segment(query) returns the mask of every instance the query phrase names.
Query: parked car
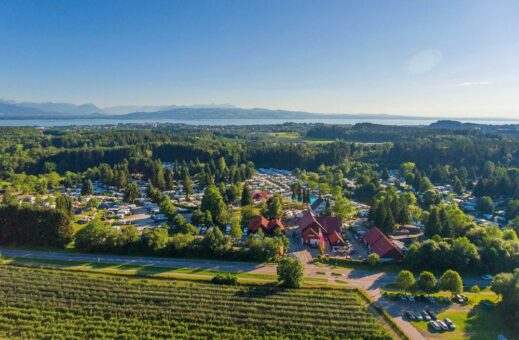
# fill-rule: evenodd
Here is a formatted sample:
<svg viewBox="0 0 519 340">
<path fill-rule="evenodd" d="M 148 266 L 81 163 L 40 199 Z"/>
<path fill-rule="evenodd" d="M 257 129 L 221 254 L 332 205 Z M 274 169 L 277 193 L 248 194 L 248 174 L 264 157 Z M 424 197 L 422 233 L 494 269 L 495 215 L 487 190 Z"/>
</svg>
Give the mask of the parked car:
<svg viewBox="0 0 519 340">
<path fill-rule="evenodd" d="M 486 275 L 482 275 L 481 278 L 484 280 L 492 280 L 493 278 L 493 276 L 489 274 L 484 274 Z"/>
<path fill-rule="evenodd" d="M 433 320 L 437 320 L 437 316 L 435 312 L 430 310 L 427 311 L 427 312 L 431 318 Z"/>
<path fill-rule="evenodd" d="M 432 328 L 436 331 L 438 331 L 438 332 L 442 330 L 442 329 L 438 324 L 436 321 L 430 321 L 429 324 L 431 327 Z"/>
<path fill-rule="evenodd" d="M 428 303 L 435 304 L 436 304 L 436 299 L 434 297 L 428 296 L 427 298 L 426 296 L 426 300 Z"/>
<path fill-rule="evenodd" d="M 422 317 L 423 317 L 424 321 L 431 321 L 431 317 L 430 316 L 427 312 L 428 311 L 423 310 L 421 313 Z"/>
<path fill-rule="evenodd" d="M 448 318 L 445 318 L 444 321 L 446 325 L 447 325 L 449 330 L 455 330 L 456 328 L 455 324 Z"/>
<path fill-rule="evenodd" d="M 437 323 L 441 328 L 442 331 L 446 331 L 450 329 L 449 328 L 445 322 L 441 320 L 438 320 Z"/>
<path fill-rule="evenodd" d="M 414 313 L 415 317 L 416 320 L 419 321 L 423 321 L 423 318 L 421 314 L 419 313 Z"/>
<path fill-rule="evenodd" d="M 404 315 L 408 320 L 410 320 L 414 321 L 416 319 L 414 315 L 415 314 L 410 311 L 406 311 L 405 310 Z"/>
<path fill-rule="evenodd" d="M 410 295 L 410 296 L 407 297 L 407 299 L 411 302 L 415 302 L 415 298 L 414 297 Z"/>
<path fill-rule="evenodd" d="M 465 301 L 464 296 L 463 298 L 460 294 L 456 294 L 455 296 L 454 294 L 453 301 L 461 304 L 462 303 Z"/>
</svg>

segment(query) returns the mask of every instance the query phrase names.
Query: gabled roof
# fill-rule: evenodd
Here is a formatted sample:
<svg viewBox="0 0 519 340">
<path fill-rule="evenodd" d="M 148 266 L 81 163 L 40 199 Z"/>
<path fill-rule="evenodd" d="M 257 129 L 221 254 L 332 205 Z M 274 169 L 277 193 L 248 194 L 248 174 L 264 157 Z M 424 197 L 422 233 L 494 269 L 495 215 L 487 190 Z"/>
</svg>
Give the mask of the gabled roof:
<svg viewBox="0 0 519 340">
<path fill-rule="evenodd" d="M 264 232 L 273 232 L 275 228 L 279 228 L 281 231 L 285 231 L 286 229 L 283 224 L 281 220 L 282 219 L 275 219 L 267 220 L 264 216 L 260 216 L 258 217 L 253 219 L 249 221 L 249 231 L 253 233 L 257 231 L 260 227 Z"/>
<path fill-rule="evenodd" d="M 281 231 L 285 231 L 286 228 L 284 226 L 281 220 L 282 219 L 271 219 L 268 223 L 267 228 L 270 230 L 274 230 L 277 226 Z"/>
<path fill-rule="evenodd" d="M 334 232 L 338 232 L 340 235 L 340 228 L 341 222 L 339 218 L 338 217 L 328 216 L 321 216 L 316 218 L 319 223 L 323 226 L 326 231 L 326 232 L 330 234 Z"/>
<path fill-rule="evenodd" d="M 334 232 L 329 234 L 328 237 L 329 242 L 333 245 L 344 246 L 345 244 L 344 240 L 340 234 L 340 233 L 337 232 L 335 230 Z"/>
<path fill-rule="evenodd" d="M 321 229 L 321 232 L 326 233 L 326 229 L 318 222 L 313 214 L 309 211 L 308 211 L 304 213 L 304 214 L 298 222 L 299 228 L 302 231 L 308 228 L 309 227 L 311 227 L 315 229 Z"/>
<path fill-rule="evenodd" d="M 403 258 L 403 255 L 393 242 L 381 231 L 377 227 L 373 227 L 362 237 L 368 244 L 371 247 L 372 251 L 376 253 L 381 257 L 400 259 Z"/>
<path fill-rule="evenodd" d="M 268 226 L 268 222 L 269 222 L 265 217 L 261 216 L 258 217 L 249 221 L 249 231 L 252 232 L 256 232 L 258 228 L 262 227 L 265 228 Z"/>
<path fill-rule="evenodd" d="M 312 210 L 314 210 L 318 208 L 321 204 L 325 202 L 325 200 L 321 198 L 319 198 L 313 202 L 310 207 L 311 207 Z"/>
</svg>

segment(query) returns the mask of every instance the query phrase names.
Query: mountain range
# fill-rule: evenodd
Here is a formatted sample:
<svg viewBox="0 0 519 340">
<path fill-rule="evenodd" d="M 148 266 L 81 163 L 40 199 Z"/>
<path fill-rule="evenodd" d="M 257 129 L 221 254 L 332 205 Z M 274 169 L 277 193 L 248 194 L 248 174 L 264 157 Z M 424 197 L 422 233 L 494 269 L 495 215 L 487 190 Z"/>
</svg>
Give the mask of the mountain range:
<svg viewBox="0 0 519 340">
<path fill-rule="evenodd" d="M 0 119 L 7 120 L 50 119 L 88 119 L 155 120 L 171 119 L 176 120 L 227 119 L 285 119 L 290 120 L 313 119 L 395 119 L 418 120 L 442 119 L 438 117 L 427 117 L 392 115 L 383 113 L 377 114 L 329 114 L 305 112 L 301 111 L 275 110 L 259 108 L 245 109 L 228 104 L 216 104 L 181 106 L 177 105 L 147 106 L 115 106 L 102 108 L 90 103 L 78 105 L 67 103 L 58 103 L 48 102 L 44 103 L 30 102 L 18 102 L 0 99 Z M 491 118 L 495 121 L 501 120 L 498 118 Z M 485 120 L 480 118 L 475 120 Z"/>
</svg>

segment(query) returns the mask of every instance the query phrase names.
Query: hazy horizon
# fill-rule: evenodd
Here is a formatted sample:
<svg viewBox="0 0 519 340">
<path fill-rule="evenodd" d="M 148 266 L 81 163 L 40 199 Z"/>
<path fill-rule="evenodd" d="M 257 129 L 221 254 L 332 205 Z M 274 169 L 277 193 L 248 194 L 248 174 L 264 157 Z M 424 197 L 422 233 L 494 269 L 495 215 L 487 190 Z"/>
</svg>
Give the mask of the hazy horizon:
<svg viewBox="0 0 519 340">
<path fill-rule="evenodd" d="M 91 103 L 102 109 L 118 106 L 184 106 L 228 103 L 244 109 L 257 108 L 331 114 L 386 114 L 404 116 L 455 118 L 461 117 L 519 119 L 519 21 L 519 1 L 421 1 L 363 2 L 291 0 L 283 1 L 147 1 L 5 1 L 0 4 L 0 42 L 3 47 L 0 57 L 0 97 L 18 102 Z"/>
</svg>

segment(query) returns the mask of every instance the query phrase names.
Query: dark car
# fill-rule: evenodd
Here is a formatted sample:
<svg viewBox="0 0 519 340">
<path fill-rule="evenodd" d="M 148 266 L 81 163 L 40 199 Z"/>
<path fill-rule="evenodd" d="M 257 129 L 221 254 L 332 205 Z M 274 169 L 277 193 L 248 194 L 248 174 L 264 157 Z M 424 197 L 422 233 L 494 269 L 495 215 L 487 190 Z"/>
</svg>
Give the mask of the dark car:
<svg viewBox="0 0 519 340">
<path fill-rule="evenodd" d="M 456 328 L 455 324 L 449 319 L 447 318 L 445 318 L 444 321 L 447 326 L 448 326 L 449 330 L 455 330 Z"/>
<path fill-rule="evenodd" d="M 412 321 L 416 320 L 414 313 L 413 313 L 410 311 L 405 311 L 405 313 L 404 314 L 407 319 Z"/>
<path fill-rule="evenodd" d="M 433 330 L 438 332 L 442 330 L 442 329 L 439 324 L 435 321 L 430 321 L 429 324 L 432 329 L 433 327 Z"/>
<path fill-rule="evenodd" d="M 431 321 L 431 317 L 430 316 L 427 312 L 428 311 L 423 310 L 421 313 L 422 316 L 424 321 Z"/>
<path fill-rule="evenodd" d="M 430 310 L 427 311 L 427 312 L 431 318 L 433 320 L 437 320 L 437 316 L 435 312 Z"/>
<path fill-rule="evenodd" d="M 441 320 L 438 320 L 437 323 L 441 328 L 442 331 L 446 331 L 450 329 L 449 328 L 445 322 Z"/>
<path fill-rule="evenodd" d="M 417 312 L 418 313 L 412 313 L 415 315 L 416 321 L 423 321 L 423 318 L 421 314 Z"/>
</svg>

